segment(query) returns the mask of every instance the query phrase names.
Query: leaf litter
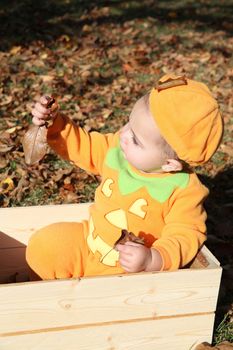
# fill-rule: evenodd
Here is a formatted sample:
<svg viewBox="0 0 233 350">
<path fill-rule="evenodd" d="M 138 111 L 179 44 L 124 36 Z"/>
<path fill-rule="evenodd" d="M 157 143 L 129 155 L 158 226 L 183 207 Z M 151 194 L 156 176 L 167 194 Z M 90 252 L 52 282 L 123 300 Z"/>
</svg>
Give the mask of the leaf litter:
<svg viewBox="0 0 233 350">
<path fill-rule="evenodd" d="M 197 171 L 202 180 L 210 190 L 210 195 L 206 203 L 208 218 L 207 222 L 209 237 L 207 245 L 220 261 L 223 268 L 223 276 L 217 315 L 218 323 L 228 311 L 232 302 L 233 288 L 228 281 L 233 279 L 233 237 L 232 233 L 233 219 L 232 163 L 233 109 L 232 84 L 233 80 L 233 62 L 232 53 L 233 41 L 232 12 L 229 11 L 232 1 L 202 1 L 154 2 L 150 0 L 128 2 L 114 1 L 105 6 L 96 0 L 86 4 L 72 0 L 51 1 L 40 5 L 36 3 L 29 7 L 25 0 L 17 5 L 13 3 L 11 7 L 2 4 L 0 30 L 5 34 L 0 43 L 1 74 L 0 79 L 0 207 L 84 202 L 93 200 L 95 189 L 99 181 L 97 177 L 87 173 L 60 159 L 49 148 L 42 160 L 35 164 L 29 165 L 25 164 L 22 142 L 24 136 L 31 124 L 31 108 L 40 95 L 44 94 L 48 95 L 55 94 L 62 111 L 88 130 L 98 130 L 104 132 L 115 131 L 124 124 L 135 101 L 150 89 L 161 75 L 171 71 L 205 82 L 219 102 L 225 124 L 225 133 L 219 150 L 210 162 Z"/>
</svg>

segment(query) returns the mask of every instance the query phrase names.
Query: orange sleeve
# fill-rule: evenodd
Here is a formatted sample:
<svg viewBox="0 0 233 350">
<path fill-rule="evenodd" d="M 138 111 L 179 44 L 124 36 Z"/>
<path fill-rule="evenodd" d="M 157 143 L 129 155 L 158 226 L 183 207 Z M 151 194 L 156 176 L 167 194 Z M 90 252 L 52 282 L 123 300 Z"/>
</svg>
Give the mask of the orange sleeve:
<svg viewBox="0 0 233 350">
<path fill-rule="evenodd" d="M 63 158 L 72 162 L 86 171 L 96 174 L 101 174 L 103 162 L 107 151 L 116 134 L 101 134 L 97 132 L 91 132 L 89 133 L 75 124 L 72 120 L 67 117 L 59 114 L 54 121 L 52 126 L 49 126 L 47 140 L 48 138 L 48 143 L 53 150 Z"/>
<path fill-rule="evenodd" d="M 159 251 L 163 259 L 163 270 L 174 270 L 183 267 L 191 261 L 195 256 L 200 247 L 206 239 L 206 227 L 205 223 L 207 215 L 203 207 L 203 202 L 209 192 L 207 188 L 201 184 L 196 175 L 193 173 L 190 177 L 190 182 L 186 189 L 179 189 L 170 197 L 168 205 L 167 214 L 165 212 L 165 225 L 162 231 L 161 236 L 152 246 Z"/>
</svg>

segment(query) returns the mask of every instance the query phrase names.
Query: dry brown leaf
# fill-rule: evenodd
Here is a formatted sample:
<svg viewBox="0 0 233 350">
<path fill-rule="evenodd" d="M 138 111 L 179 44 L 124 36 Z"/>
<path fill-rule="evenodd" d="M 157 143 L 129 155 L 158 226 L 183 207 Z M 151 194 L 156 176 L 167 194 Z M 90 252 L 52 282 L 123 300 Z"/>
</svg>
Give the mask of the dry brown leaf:
<svg viewBox="0 0 233 350">
<path fill-rule="evenodd" d="M 24 151 L 25 159 L 26 164 L 31 165 L 32 165 L 38 162 L 43 158 L 47 151 L 47 127 L 45 126 L 40 126 L 32 125 L 26 133 L 24 137 L 22 142 Z"/>
<path fill-rule="evenodd" d="M 119 239 L 115 242 L 114 247 L 118 244 L 124 244 L 128 241 L 131 241 L 139 244 L 144 245 L 144 238 L 142 238 L 135 236 L 132 232 L 128 232 L 128 231 L 124 229 L 121 231 L 121 235 Z"/>
<path fill-rule="evenodd" d="M 7 178 L 4 180 L 0 182 L 0 193 L 5 193 L 5 194 L 14 189 L 14 183 L 12 179 L 8 177 L 9 178 Z"/>
<path fill-rule="evenodd" d="M 47 127 L 46 125 L 40 126 L 32 125 L 29 129 L 24 136 L 24 137 L 22 142 L 24 151 L 25 159 L 26 164 L 31 165 L 32 165 L 40 161 L 45 155 L 47 151 Z M 46 107 L 49 108 L 54 104 L 55 100 L 54 98 L 50 97 L 46 97 L 48 102 L 47 101 Z"/>
<path fill-rule="evenodd" d="M 209 343 L 205 342 L 202 343 L 197 345 L 194 350 L 213 350 L 213 348 Z"/>
<path fill-rule="evenodd" d="M 22 47 L 20 46 L 13 46 L 10 51 L 10 54 L 15 55 L 19 53 L 21 51 Z"/>
<path fill-rule="evenodd" d="M 227 342 L 229 341 L 225 341 L 221 343 L 216 346 L 216 349 L 219 350 L 233 350 L 233 343 Z"/>
<path fill-rule="evenodd" d="M 103 114 L 103 118 L 106 119 L 112 114 L 113 110 L 105 108 L 102 112 Z"/>
<path fill-rule="evenodd" d="M 6 167 L 7 165 L 7 160 L 3 158 L 0 158 L 0 169 L 2 169 Z"/>
<path fill-rule="evenodd" d="M 225 153 L 226 153 L 230 156 L 233 157 L 233 149 L 232 145 L 222 144 L 221 143 L 220 150 Z"/>
<path fill-rule="evenodd" d="M 22 129 L 22 126 L 16 126 L 12 127 L 6 130 L 5 132 L 10 133 L 8 134 L 12 134 L 16 132 L 17 132 L 17 131 Z"/>
<path fill-rule="evenodd" d="M 54 76 L 50 75 L 40 75 L 40 79 L 41 78 L 43 82 L 49 82 L 53 80 L 54 80 Z"/>
<path fill-rule="evenodd" d="M 0 143 L 0 153 L 6 153 L 13 149 L 14 147 L 14 145 L 11 145 L 9 146 L 5 144 Z"/>
<path fill-rule="evenodd" d="M 1 101 L 0 102 L 0 106 L 4 106 L 10 104 L 12 102 L 13 98 L 13 96 L 8 95 L 10 96 L 3 95 L 3 97 Z"/>
<path fill-rule="evenodd" d="M 212 347 L 209 343 L 205 342 L 200 344 L 196 347 L 195 346 L 195 350 L 233 350 L 233 343 L 227 342 L 229 341 L 225 341 L 217 345 Z"/>
</svg>

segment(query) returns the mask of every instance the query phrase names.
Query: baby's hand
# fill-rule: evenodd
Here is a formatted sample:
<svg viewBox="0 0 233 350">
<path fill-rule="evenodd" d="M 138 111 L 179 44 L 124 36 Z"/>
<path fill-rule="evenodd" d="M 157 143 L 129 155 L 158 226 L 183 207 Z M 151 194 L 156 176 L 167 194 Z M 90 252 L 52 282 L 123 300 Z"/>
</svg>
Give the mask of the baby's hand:
<svg viewBox="0 0 233 350">
<path fill-rule="evenodd" d="M 116 247 L 120 254 L 119 259 L 120 264 L 123 269 L 128 272 L 153 271 L 157 271 L 161 269 L 162 265 L 162 259 L 160 253 L 156 250 L 152 248 L 148 248 L 143 245 L 129 241 L 124 244 L 125 245 L 119 244 Z"/>
<path fill-rule="evenodd" d="M 137 272 L 144 271 L 151 261 L 151 250 L 143 245 L 129 241 L 124 244 L 125 245 L 119 244 L 116 247 L 120 254 L 119 259 L 120 264 L 123 269 L 128 272 Z"/>
<path fill-rule="evenodd" d="M 47 96 L 42 96 L 40 99 L 35 105 L 31 112 L 33 116 L 32 121 L 34 125 L 40 126 L 44 125 L 47 121 L 53 120 L 56 116 L 58 112 L 58 106 L 54 99 Z"/>
</svg>

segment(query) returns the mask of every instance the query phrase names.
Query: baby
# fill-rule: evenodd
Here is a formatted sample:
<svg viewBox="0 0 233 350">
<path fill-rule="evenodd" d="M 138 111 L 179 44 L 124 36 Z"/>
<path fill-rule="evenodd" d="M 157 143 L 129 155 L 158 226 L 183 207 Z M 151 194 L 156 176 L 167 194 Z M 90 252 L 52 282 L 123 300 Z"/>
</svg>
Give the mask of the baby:
<svg viewBox="0 0 233 350">
<path fill-rule="evenodd" d="M 44 107 L 46 100 L 44 96 L 35 106 L 32 112 L 34 125 L 43 125 L 47 120 L 52 119 L 52 124 L 48 130 L 48 144 L 63 158 L 69 160 L 89 172 L 101 175 L 102 180 L 95 194 L 95 200 L 90 209 L 90 217 L 88 221 L 73 223 L 63 222 L 52 224 L 37 231 L 30 239 L 26 254 L 27 260 L 32 269 L 43 279 L 65 278 L 98 275 L 115 274 L 129 272 L 174 270 L 185 266 L 193 259 L 206 238 L 206 214 L 203 208 L 203 202 L 209 191 L 202 185 L 191 167 L 205 163 L 214 154 L 221 140 L 223 124 L 217 103 L 206 86 L 199 82 L 172 75 L 165 75 L 151 91 L 136 102 L 129 117 L 129 122 L 118 132 L 103 135 L 97 132 L 86 132 L 66 116 L 61 115 L 57 109 L 53 113 Z M 129 241 L 124 244 L 115 244 L 121 235 L 122 230 L 127 230 L 144 240 L 144 245 Z"/>
</svg>

